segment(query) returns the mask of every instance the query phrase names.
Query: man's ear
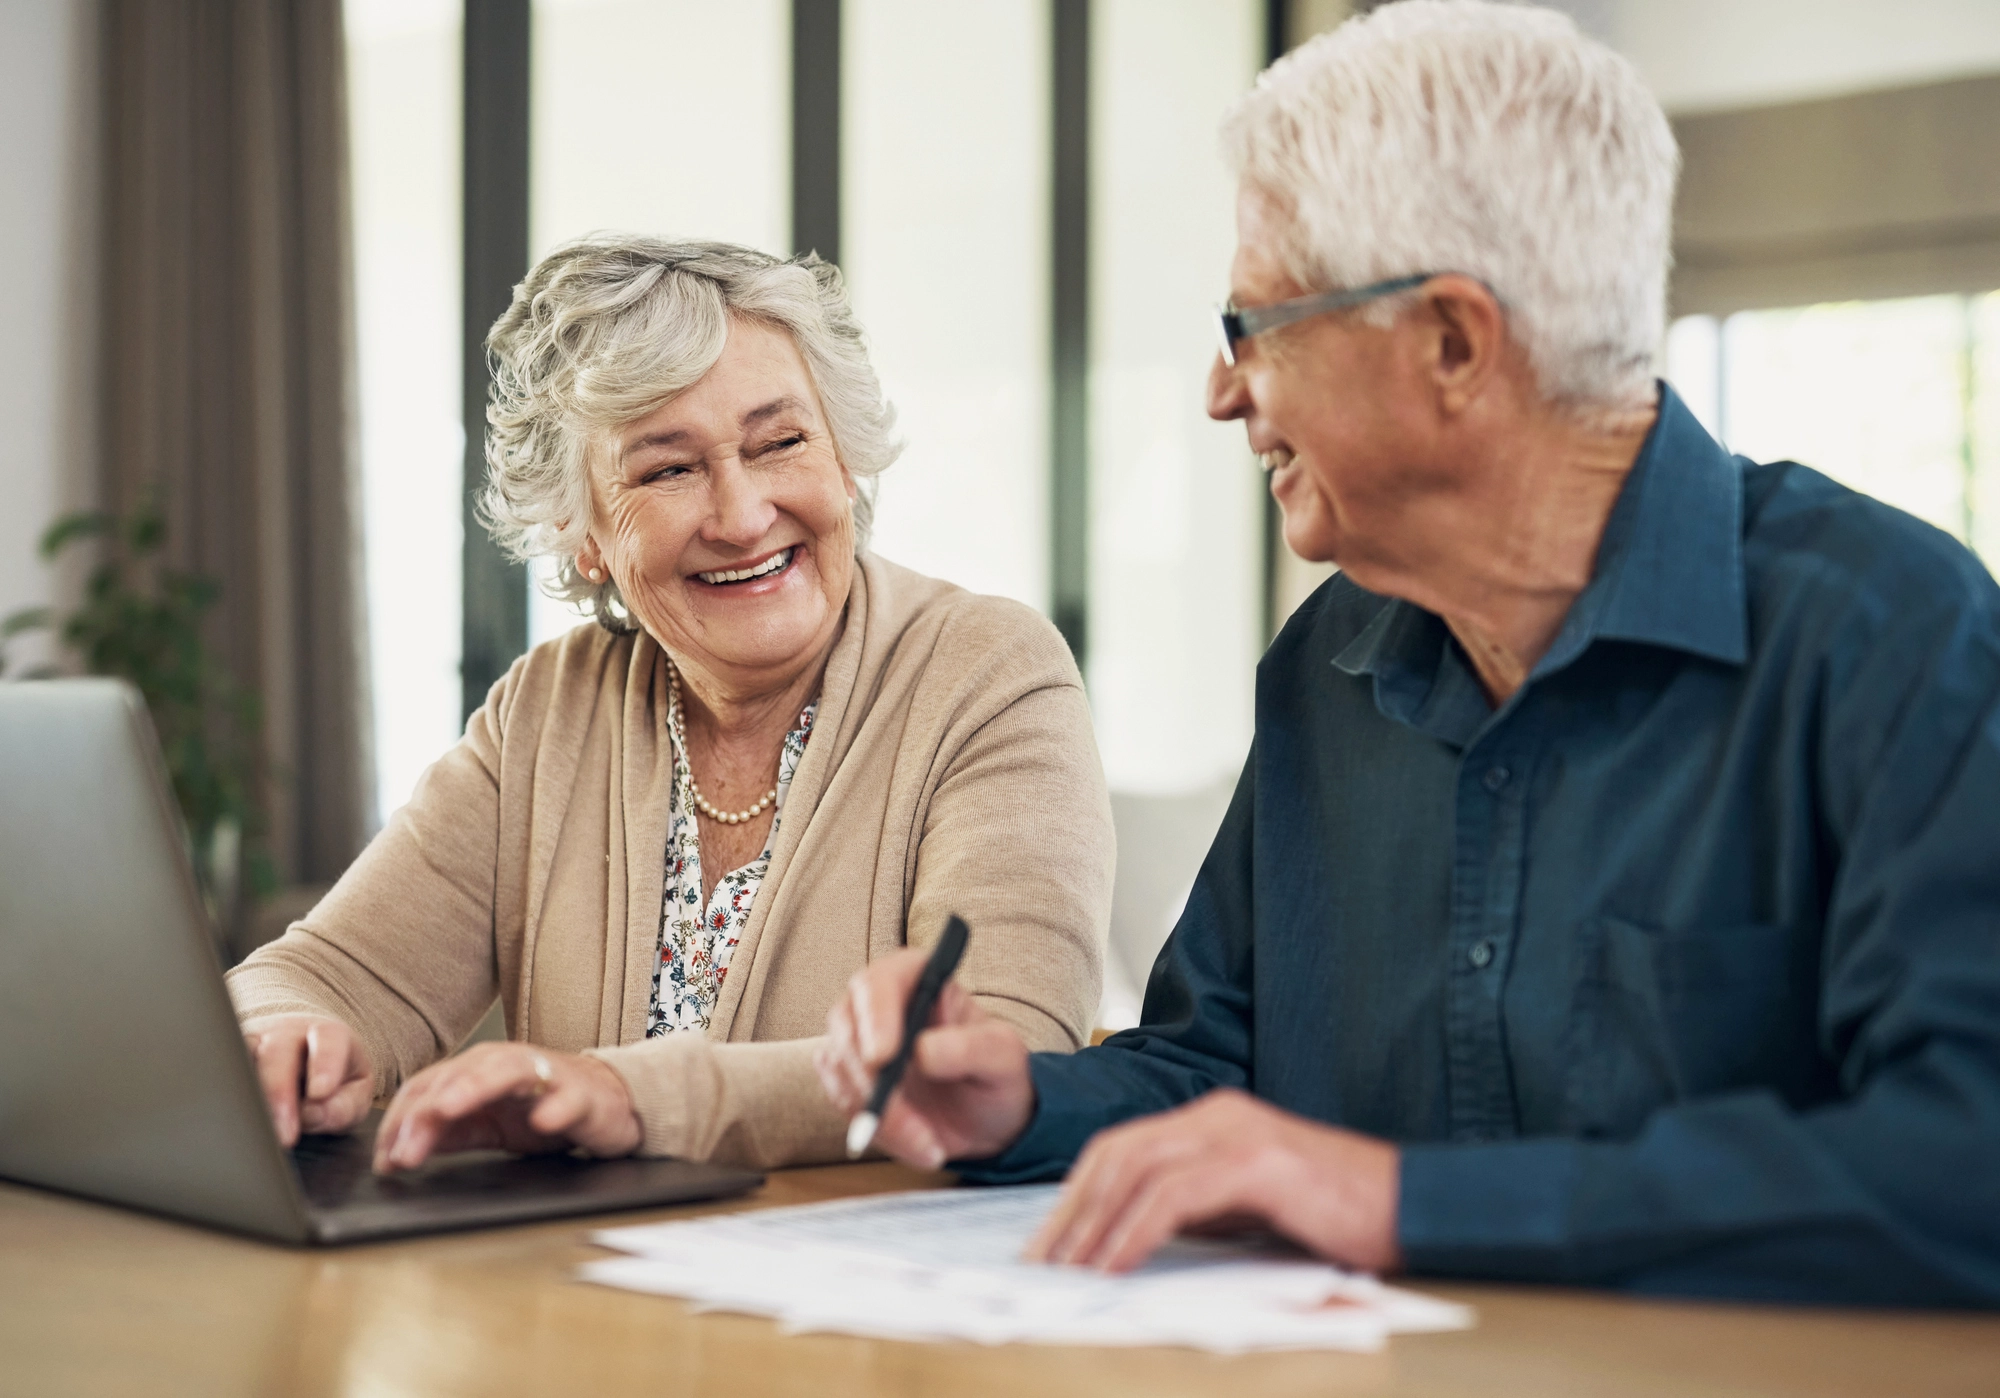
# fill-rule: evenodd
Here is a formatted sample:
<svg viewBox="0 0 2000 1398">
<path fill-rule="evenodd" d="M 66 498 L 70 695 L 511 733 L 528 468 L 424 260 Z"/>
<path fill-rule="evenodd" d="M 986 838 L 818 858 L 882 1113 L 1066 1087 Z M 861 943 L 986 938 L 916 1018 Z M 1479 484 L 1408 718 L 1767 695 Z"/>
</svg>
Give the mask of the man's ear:
<svg viewBox="0 0 2000 1398">
<path fill-rule="evenodd" d="M 1499 369 L 1507 344 L 1505 312 L 1491 290 L 1477 279 L 1450 273 L 1429 280 L 1419 293 L 1426 315 L 1428 372 L 1442 409 L 1455 417 L 1476 399 Z"/>
</svg>

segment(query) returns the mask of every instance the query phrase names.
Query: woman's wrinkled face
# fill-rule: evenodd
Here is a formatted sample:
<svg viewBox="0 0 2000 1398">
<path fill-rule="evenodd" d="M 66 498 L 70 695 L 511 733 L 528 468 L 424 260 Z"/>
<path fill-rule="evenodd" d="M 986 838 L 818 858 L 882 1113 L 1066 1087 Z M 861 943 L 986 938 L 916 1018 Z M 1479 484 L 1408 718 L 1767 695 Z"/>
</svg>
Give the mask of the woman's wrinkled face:
<svg viewBox="0 0 2000 1398">
<path fill-rule="evenodd" d="M 854 570 L 853 480 L 837 458 L 820 400 L 802 355 L 788 333 L 759 322 L 733 317 L 723 354 L 703 378 L 649 414 L 601 437 L 590 453 L 593 528 L 577 565 L 607 568 L 636 619 L 684 666 L 729 684 L 781 683 L 820 657 L 838 630 Z"/>
</svg>

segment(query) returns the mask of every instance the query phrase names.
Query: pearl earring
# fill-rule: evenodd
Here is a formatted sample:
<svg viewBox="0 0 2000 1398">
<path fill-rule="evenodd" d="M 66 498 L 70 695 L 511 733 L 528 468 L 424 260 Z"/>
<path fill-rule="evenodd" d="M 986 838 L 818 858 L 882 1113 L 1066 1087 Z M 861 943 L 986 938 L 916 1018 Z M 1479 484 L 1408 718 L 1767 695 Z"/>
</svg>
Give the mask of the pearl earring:
<svg viewBox="0 0 2000 1398">
<path fill-rule="evenodd" d="M 590 581 L 594 583 L 601 583 L 604 577 L 603 570 L 594 568 L 588 571 L 587 576 Z"/>
</svg>

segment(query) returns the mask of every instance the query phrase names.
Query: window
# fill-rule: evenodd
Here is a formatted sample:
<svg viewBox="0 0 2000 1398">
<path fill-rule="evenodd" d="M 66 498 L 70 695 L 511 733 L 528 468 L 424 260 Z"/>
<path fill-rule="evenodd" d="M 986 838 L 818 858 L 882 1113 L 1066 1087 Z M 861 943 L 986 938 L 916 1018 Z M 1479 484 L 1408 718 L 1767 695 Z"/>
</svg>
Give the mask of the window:
<svg viewBox="0 0 2000 1398">
<path fill-rule="evenodd" d="M 562 243 L 598 230 L 726 240 L 785 254 L 789 251 L 790 7 L 786 0 L 735 0 L 725 5 L 699 0 L 534 0 L 532 45 L 530 255 L 536 261 Z M 581 612 L 546 596 L 530 579 L 528 643 L 539 644 L 581 623 Z"/>
<path fill-rule="evenodd" d="M 873 547 L 898 564 L 1047 610 L 1049 594 L 1049 16 L 1046 4 L 941 6 L 922 0 L 844 0 L 843 9 L 843 268 L 907 450 L 880 481 Z"/>
<path fill-rule="evenodd" d="M 1089 684 L 1106 773 L 1113 791 L 1165 794 L 1197 790 L 1237 772 L 1248 750 L 1253 722 L 1255 664 L 1264 647 L 1261 550 L 1263 481 L 1238 423 L 1213 423 L 1204 412 L 1206 377 L 1215 352 L 1210 307 L 1225 296 L 1234 241 L 1234 186 L 1220 158 L 1216 133 L 1221 114 L 1250 84 L 1263 61 L 1263 7 L 1237 0 L 1101 0 L 1094 8 L 1091 210 L 1092 352 L 1090 397 L 1091 541 Z"/>
<path fill-rule="evenodd" d="M 1978 549 L 1991 567 L 2000 564 L 2000 292 L 1977 296 L 1948 295 L 1741 312 L 1720 321 L 1701 315 L 1676 321 L 1668 337 L 1668 375 L 1706 426 L 1734 451 L 1756 460 L 1794 459 L 1924 519 Z"/>
<path fill-rule="evenodd" d="M 460 290 L 461 10 L 456 0 L 346 0 L 345 17 L 348 47 L 360 441 L 377 810 L 381 816 L 406 802 L 419 775 L 460 734 L 461 554 Z"/>
</svg>

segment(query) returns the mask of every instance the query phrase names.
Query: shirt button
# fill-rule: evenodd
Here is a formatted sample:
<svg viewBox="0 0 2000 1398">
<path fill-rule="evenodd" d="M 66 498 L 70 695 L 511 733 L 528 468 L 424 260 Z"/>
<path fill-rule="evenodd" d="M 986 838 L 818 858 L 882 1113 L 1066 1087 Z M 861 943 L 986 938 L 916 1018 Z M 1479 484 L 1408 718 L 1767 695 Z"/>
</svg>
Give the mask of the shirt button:
<svg viewBox="0 0 2000 1398">
<path fill-rule="evenodd" d="M 1475 969 L 1484 969 L 1492 962 L 1494 955 L 1494 945 L 1490 940 L 1482 939 L 1473 945 L 1468 951 L 1468 960 Z"/>
<path fill-rule="evenodd" d="M 1488 769 L 1483 778 L 1483 784 L 1490 793 L 1497 793 L 1506 785 L 1510 778 L 1510 772 L 1506 767 L 1497 765 Z"/>
</svg>

